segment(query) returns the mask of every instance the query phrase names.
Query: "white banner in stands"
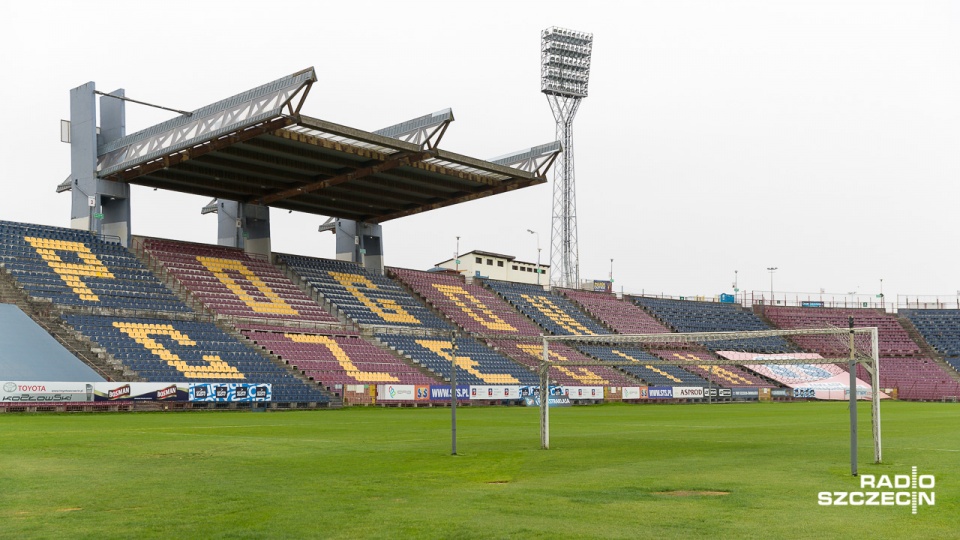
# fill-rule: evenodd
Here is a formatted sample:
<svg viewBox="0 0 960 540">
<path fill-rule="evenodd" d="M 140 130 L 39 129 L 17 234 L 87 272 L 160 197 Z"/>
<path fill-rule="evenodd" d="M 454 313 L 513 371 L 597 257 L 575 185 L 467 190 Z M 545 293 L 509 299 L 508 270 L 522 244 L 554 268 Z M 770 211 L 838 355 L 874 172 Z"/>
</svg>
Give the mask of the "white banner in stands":
<svg viewBox="0 0 960 540">
<path fill-rule="evenodd" d="M 377 385 L 377 397 L 379 400 L 390 401 L 415 401 L 415 385 Z"/>
<path fill-rule="evenodd" d="M 496 386 L 470 385 L 470 400 L 520 400 L 520 386 Z"/>
<path fill-rule="evenodd" d="M 622 387 L 621 398 L 624 400 L 641 399 L 640 387 Z"/>
<path fill-rule="evenodd" d="M 567 395 L 571 399 L 590 399 L 599 400 L 604 398 L 603 386 L 564 386 L 564 389 Z"/>
<path fill-rule="evenodd" d="M 20 381 L 5 381 L 0 384 L 0 403 L 56 403 L 89 402 L 94 401 L 94 383 L 74 382 Z"/>
<path fill-rule="evenodd" d="M 673 398 L 678 399 L 700 399 L 704 398 L 704 391 L 703 387 L 673 387 Z"/>
</svg>

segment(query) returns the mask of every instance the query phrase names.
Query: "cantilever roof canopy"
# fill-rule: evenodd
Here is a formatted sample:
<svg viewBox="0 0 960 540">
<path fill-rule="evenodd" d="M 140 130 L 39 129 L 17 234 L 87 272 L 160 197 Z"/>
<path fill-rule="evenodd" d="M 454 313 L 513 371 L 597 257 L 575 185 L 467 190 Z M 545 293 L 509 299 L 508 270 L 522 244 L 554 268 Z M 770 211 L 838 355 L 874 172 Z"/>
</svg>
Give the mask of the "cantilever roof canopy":
<svg viewBox="0 0 960 540">
<path fill-rule="evenodd" d="M 98 147 L 98 176 L 104 179 L 360 221 L 380 222 L 547 182 L 544 175 L 561 149 L 558 142 L 510 154 L 495 161 L 484 161 L 440 149 L 436 146 L 454 116 L 449 109 L 374 132 L 364 131 L 301 115 L 299 111 L 316 77 L 311 68 Z"/>
</svg>

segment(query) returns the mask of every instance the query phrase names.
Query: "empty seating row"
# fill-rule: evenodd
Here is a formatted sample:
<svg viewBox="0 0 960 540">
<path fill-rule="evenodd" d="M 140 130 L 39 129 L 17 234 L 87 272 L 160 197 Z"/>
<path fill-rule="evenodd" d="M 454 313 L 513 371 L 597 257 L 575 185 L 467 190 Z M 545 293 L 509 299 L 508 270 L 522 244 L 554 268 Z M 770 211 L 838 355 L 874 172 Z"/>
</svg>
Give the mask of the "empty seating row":
<svg viewBox="0 0 960 540">
<path fill-rule="evenodd" d="M 617 299 L 613 294 L 567 289 L 560 289 L 559 292 L 571 299 L 581 306 L 594 317 L 602 321 L 618 333 L 631 334 L 649 334 L 670 332 L 670 329 L 664 326 L 645 311 L 636 305 L 624 300 Z"/>
<path fill-rule="evenodd" d="M 554 342 L 549 345 L 549 359 L 553 364 L 550 368 L 550 379 L 560 384 L 570 386 L 635 386 L 639 384 L 638 380 L 613 367 L 598 365 L 584 365 L 596 362 L 595 360 L 564 344 Z M 543 347 L 541 341 L 504 340 L 491 342 L 497 349 L 535 370 L 539 367 L 543 357 Z"/>
<path fill-rule="evenodd" d="M 939 353 L 948 359 L 960 357 L 960 310 L 948 309 L 900 309 L 899 314 L 906 317 L 916 328 L 923 337 L 925 341 Z"/>
<path fill-rule="evenodd" d="M 237 317 L 253 317 L 290 320 L 303 320 L 333 323 L 337 321 L 270 263 L 253 257 L 239 249 L 220 246 L 170 241 L 171 240 L 143 239 L 144 250 L 158 262 L 207 307 L 222 315 Z"/>
<path fill-rule="evenodd" d="M 273 400 L 279 402 L 313 402 L 322 403 L 330 401 L 316 386 L 311 386 L 296 378 L 292 373 L 268 360 L 211 323 L 201 322 L 77 315 L 64 315 L 64 320 L 76 330 L 95 342 L 130 369 L 151 382 L 206 382 L 210 381 L 268 383 L 273 384 Z"/>
<path fill-rule="evenodd" d="M 744 310 L 736 304 L 679 300 L 645 297 L 635 297 L 633 301 L 679 332 L 709 332 L 770 330 L 771 328 L 755 314 Z M 702 343 L 708 348 L 714 350 L 738 350 L 771 353 L 789 352 L 796 349 L 780 336 L 730 340 Z"/>
<path fill-rule="evenodd" d="M 457 384 L 492 385 L 535 385 L 540 383 L 538 376 L 497 352 L 481 344 L 472 338 L 463 337 L 456 340 Z M 406 335 L 378 334 L 378 340 L 434 373 L 445 381 L 449 381 L 451 376 L 451 365 L 454 358 L 454 344 L 450 338 L 442 337 L 421 337 Z"/>
<path fill-rule="evenodd" d="M 960 397 L 960 384 L 947 373 L 934 361 L 928 358 L 920 357 L 880 357 L 880 389 L 896 388 L 898 392 L 898 398 L 908 400 L 939 400 L 945 397 Z M 870 376 L 862 365 L 857 365 L 857 376 L 863 380 L 870 381 Z"/>
<path fill-rule="evenodd" d="M 708 381 L 678 366 L 672 365 L 656 364 L 660 359 L 638 348 L 588 345 L 579 345 L 578 349 L 600 360 L 617 363 L 619 368 L 646 382 L 650 386 L 700 386 L 705 387 L 709 385 Z"/>
<path fill-rule="evenodd" d="M 879 332 L 879 351 L 882 356 L 917 355 L 921 352 L 918 345 L 913 341 L 894 316 L 874 309 L 813 308 L 793 307 L 764 307 L 764 315 L 780 328 L 847 328 L 851 317 L 856 327 L 877 327 Z M 842 356 L 850 352 L 846 340 L 827 335 L 815 335 L 813 336 L 796 336 L 791 339 L 805 350 L 818 353 L 824 356 Z M 858 347 L 869 350 L 868 336 L 858 336 Z"/>
<path fill-rule="evenodd" d="M 582 312 L 567 298 L 546 292 L 541 286 L 492 280 L 486 280 L 485 284 L 508 301 L 522 313 L 532 319 L 549 332 L 556 335 L 578 335 L 607 334 L 611 332 Z"/>
<path fill-rule="evenodd" d="M 450 325 L 443 321 L 398 285 L 387 277 L 370 273 L 360 265 L 339 261 L 292 255 L 277 255 L 278 262 L 287 266 L 325 299 L 329 301 L 357 324 L 371 326 L 396 326 L 416 328 L 453 329 Z"/>
<path fill-rule="evenodd" d="M 0 262 L 31 297 L 47 298 L 57 304 L 64 305 L 172 312 L 186 312 L 191 311 L 135 257 L 121 245 L 105 241 L 99 236 L 87 231 L 5 222 L 0 222 Z"/>
<path fill-rule="evenodd" d="M 376 384 L 382 383 L 407 384 L 438 384 L 439 380 L 426 376 L 414 367 L 405 363 L 397 356 L 373 345 L 358 337 L 348 337 L 284 331 L 244 330 L 244 335 L 307 375 L 319 381 L 328 389 L 334 389 L 337 385 Z"/>
<path fill-rule="evenodd" d="M 442 273 L 416 271 L 396 268 L 388 268 L 389 274 L 402 282 L 419 295 L 428 303 L 458 325 L 468 331 L 483 334 L 509 334 L 529 336 L 541 335 L 541 329 L 488 289 L 476 284 L 466 284 L 462 276 Z"/>
<path fill-rule="evenodd" d="M 709 352 L 693 351 L 654 350 L 653 353 L 664 360 L 675 361 L 685 369 L 713 382 L 713 384 L 723 387 L 745 387 L 772 388 L 776 386 L 739 367 L 731 365 L 708 365 L 704 362 L 716 359 Z"/>
</svg>

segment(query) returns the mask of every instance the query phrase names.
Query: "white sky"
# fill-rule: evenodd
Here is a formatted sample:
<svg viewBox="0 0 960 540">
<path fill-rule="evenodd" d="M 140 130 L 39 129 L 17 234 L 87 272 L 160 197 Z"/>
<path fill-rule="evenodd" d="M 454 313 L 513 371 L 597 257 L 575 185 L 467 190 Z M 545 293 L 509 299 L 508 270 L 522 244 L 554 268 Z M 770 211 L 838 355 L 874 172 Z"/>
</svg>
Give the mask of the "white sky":
<svg viewBox="0 0 960 540">
<path fill-rule="evenodd" d="M 526 2 L 500 2 L 179 2 L 24 2 L 0 4 L 3 127 L 0 142 L 6 196 L 0 197 L 0 219 L 69 226 L 70 196 L 53 190 L 69 173 L 69 146 L 59 142 L 59 120 L 69 118 L 69 89 L 92 80 L 102 92 L 125 87 L 127 96 L 188 111 L 312 65 L 319 75 L 303 113 L 369 131 L 452 106 L 456 118 L 440 146 L 484 159 L 554 140 L 554 121 L 539 87 L 539 41 L 542 28 L 560 26 L 595 33 L 590 92 L 574 122 L 581 278 L 606 279 L 613 258 L 616 287 L 627 292 L 709 296 L 730 291 L 736 269 L 741 290 L 769 290 L 772 265 L 776 291 L 877 294 L 882 278 L 885 294 L 938 294 L 952 297 L 959 289 L 956 202 L 960 196 L 960 3 L 947 1 L 736 1 Z M 536 260 L 536 239 L 525 230 L 539 230 L 544 263 L 548 261 L 552 183 L 386 223 L 384 245 L 388 265 L 425 269 L 452 255 L 459 234 L 462 252 L 480 249 Z M 199 216 L 208 198 L 133 188 L 133 234 L 216 243 L 216 216 Z M 315 232 L 323 217 L 274 210 L 272 214 L 273 250 L 334 258 L 334 235 Z M 126 107 L 128 134 L 166 119 L 172 114 L 131 104 Z"/>
</svg>

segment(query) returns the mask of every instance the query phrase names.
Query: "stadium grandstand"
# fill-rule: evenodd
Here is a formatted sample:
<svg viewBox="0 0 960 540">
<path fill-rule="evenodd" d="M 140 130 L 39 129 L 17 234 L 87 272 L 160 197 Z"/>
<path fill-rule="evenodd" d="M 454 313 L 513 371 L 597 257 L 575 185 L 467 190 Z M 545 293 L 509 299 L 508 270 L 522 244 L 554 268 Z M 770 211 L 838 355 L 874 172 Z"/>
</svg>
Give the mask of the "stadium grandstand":
<svg viewBox="0 0 960 540">
<path fill-rule="evenodd" d="M 489 290 L 476 283 L 468 284 L 463 276 L 432 272 L 421 272 L 391 268 L 389 272 L 465 331 L 481 336 L 492 346 L 517 362 L 535 370 L 542 358 L 542 345 L 537 338 L 545 331 L 532 320 L 518 313 L 505 300 L 497 295 L 493 286 Z M 573 386 L 631 386 L 639 382 L 624 372 L 605 366 L 578 366 L 564 367 L 565 363 L 589 363 L 591 359 L 572 348 L 558 345 L 551 348 L 550 354 L 558 364 L 551 368 L 550 379 L 562 385 Z M 552 306 L 542 308 L 553 316 L 550 323 L 570 326 L 578 324 L 571 314 Z M 487 285 L 510 286 L 504 282 L 487 281 Z M 532 289 L 544 293 L 543 287 L 531 285 Z M 597 322 L 592 322 L 593 327 L 605 333 Z"/>
<path fill-rule="evenodd" d="M 299 112 L 317 75 L 311 67 L 140 131 L 126 135 L 123 91 L 103 95 L 92 82 L 71 90 L 71 175 L 56 190 L 71 193 L 71 228 L 0 221 L 0 314 L 10 352 L 42 347 L 45 359 L 32 368 L 12 354 L 0 354 L 0 379 L 167 385 L 206 408 L 204 384 L 229 385 L 234 406 L 257 385 L 268 385 L 272 407 L 325 407 L 356 403 L 415 404 L 435 402 L 435 389 L 454 384 L 484 388 L 492 403 L 540 384 L 539 369 L 549 360 L 548 381 L 557 386 L 589 388 L 590 401 L 621 398 L 622 390 L 655 387 L 751 390 L 779 390 L 781 397 L 823 397 L 787 393 L 788 389 L 849 388 L 845 367 L 817 360 L 843 358 L 851 351 L 845 340 L 823 335 L 671 342 L 669 334 L 768 331 L 774 329 L 845 328 L 852 317 L 857 327 L 879 327 L 880 384 L 899 399 L 930 400 L 960 397 L 960 309 L 904 309 L 898 316 L 878 309 L 779 306 L 638 296 L 539 285 L 541 270 L 516 282 L 467 275 L 458 265 L 426 271 L 385 266 L 383 222 L 545 183 L 545 174 L 562 149 L 555 141 L 486 161 L 443 150 L 438 146 L 455 116 L 449 108 L 370 132 L 306 116 Z M 129 190 L 133 184 L 214 198 L 201 212 L 217 215 L 217 245 L 136 236 L 131 232 Z M 319 229 L 336 234 L 335 259 L 273 252 L 270 235 L 270 208 L 305 212 L 330 218 Z M 604 336 L 664 335 L 663 342 L 603 342 Z M 96 386 L 75 400 L 101 398 Z M 858 365 L 859 386 L 872 378 Z"/>
</svg>

